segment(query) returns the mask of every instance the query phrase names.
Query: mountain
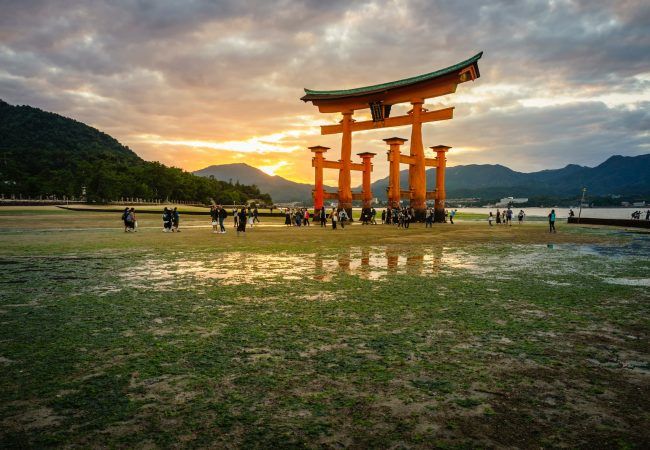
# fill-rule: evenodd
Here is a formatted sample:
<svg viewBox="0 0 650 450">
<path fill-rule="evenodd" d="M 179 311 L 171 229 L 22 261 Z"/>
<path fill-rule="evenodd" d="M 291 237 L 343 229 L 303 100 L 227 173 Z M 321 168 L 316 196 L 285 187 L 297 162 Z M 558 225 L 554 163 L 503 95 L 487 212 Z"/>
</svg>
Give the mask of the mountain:
<svg viewBox="0 0 650 450">
<path fill-rule="evenodd" d="M 517 172 L 500 165 L 466 165 L 450 167 L 445 171 L 447 198 L 464 198 L 475 197 L 485 199 L 495 199 L 506 196 L 525 197 L 576 197 L 583 187 L 587 187 L 590 196 L 625 195 L 650 196 L 650 154 L 631 157 L 613 156 L 601 164 L 593 168 L 570 164 L 563 168 L 529 173 Z M 372 183 L 373 194 L 380 199 L 386 199 L 388 183 L 388 176 Z M 435 190 L 435 168 L 427 170 L 427 190 Z M 408 186 L 408 169 L 400 171 L 401 186 Z"/>
<path fill-rule="evenodd" d="M 544 197 L 563 198 L 567 197 L 576 198 L 583 187 L 587 187 L 589 196 L 607 196 L 611 195 L 632 196 L 650 196 L 650 154 L 631 157 L 613 156 L 601 164 L 593 168 L 571 164 L 563 168 L 527 173 L 518 172 L 501 165 L 465 165 L 448 167 L 446 171 L 446 189 L 448 198 L 480 198 L 486 200 L 493 200 L 508 196 L 535 198 Z M 254 184 L 262 190 L 270 193 L 274 200 L 280 202 L 299 201 L 310 202 L 313 185 L 296 183 L 277 176 L 271 176 L 247 164 L 228 164 L 211 166 L 193 173 L 203 176 L 212 176 L 216 179 L 226 181 L 230 180 Z M 387 198 L 388 176 L 372 183 L 373 195 L 383 201 Z M 435 190 L 435 168 L 427 170 L 427 190 Z M 401 186 L 408 186 L 408 169 L 400 171 Z M 326 190 L 335 191 L 335 187 L 326 187 Z M 353 191 L 360 191 L 360 187 L 355 187 Z"/>
<path fill-rule="evenodd" d="M 0 193 L 6 195 L 21 195 L 26 197 L 53 196 L 81 197 L 85 189 L 87 200 L 96 201 L 116 200 L 125 197 L 134 197 L 146 199 L 177 200 L 207 202 L 211 199 L 224 203 L 241 202 L 255 198 L 270 202 L 271 198 L 254 187 L 246 185 L 237 185 L 195 176 L 178 168 L 171 168 L 157 162 L 145 162 L 131 150 L 107 134 L 75 120 L 28 106 L 12 106 L 0 99 Z"/>
<path fill-rule="evenodd" d="M 235 164 L 213 165 L 197 171 L 193 172 L 196 175 L 204 177 L 213 177 L 217 180 L 228 181 L 250 184 L 254 185 L 262 191 L 269 193 L 275 202 L 283 203 L 286 202 L 311 202 L 313 185 L 294 182 L 279 176 L 271 176 L 256 168 L 244 163 L 237 163 Z M 325 190 L 336 190 L 336 188 L 325 186 Z"/>
</svg>

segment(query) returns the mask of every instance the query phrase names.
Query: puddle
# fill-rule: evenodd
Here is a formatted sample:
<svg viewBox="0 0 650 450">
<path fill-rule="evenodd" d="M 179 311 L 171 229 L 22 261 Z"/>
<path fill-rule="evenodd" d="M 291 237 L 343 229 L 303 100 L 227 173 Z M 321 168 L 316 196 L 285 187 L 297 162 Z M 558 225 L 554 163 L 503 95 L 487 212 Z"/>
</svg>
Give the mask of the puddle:
<svg viewBox="0 0 650 450">
<path fill-rule="evenodd" d="M 382 283 L 394 276 L 406 275 L 418 277 L 457 276 L 477 277 L 491 280 L 526 279 L 535 278 L 549 286 L 561 288 L 573 282 L 567 276 L 594 277 L 613 284 L 648 287 L 650 280 L 644 271 L 643 263 L 650 254 L 650 239 L 643 236 L 631 239 L 626 245 L 598 245 L 542 244 L 536 245 L 490 244 L 465 246 L 399 245 L 360 247 L 356 246 L 340 252 L 304 253 L 278 253 L 232 252 L 211 254 L 203 252 L 178 252 L 167 254 L 163 258 L 150 254 L 127 260 L 113 257 L 80 255 L 49 258 L 0 258 L 0 283 L 9 291 L 30 282 L 49 282 L 48 290 L 74 285 L 76 294 L 89 293 L 99 296 L 114 295 L 125 289 L 142 289 L 162 291 L 190 289 L 201 292 L 214 285 L 269 284 L 299 285 L 305 279 L 329 282 L 341 273 Z M 625 267 L 635 267 L 634 277 L 626 276 Z M 94 284 L 87 280 L 98 280 Z"/>
</svg>

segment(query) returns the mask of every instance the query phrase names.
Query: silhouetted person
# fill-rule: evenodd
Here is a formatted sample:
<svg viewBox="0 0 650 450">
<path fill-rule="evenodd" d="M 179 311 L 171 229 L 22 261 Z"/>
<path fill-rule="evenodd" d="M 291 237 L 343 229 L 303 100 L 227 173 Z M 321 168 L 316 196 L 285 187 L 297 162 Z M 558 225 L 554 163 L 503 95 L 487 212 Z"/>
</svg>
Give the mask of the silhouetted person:
<svg viewBox="0 0 650 450">
<path fill-rule="evenodd" d="M 548 216 L 549 222 L 549 232 L 552 233 L 556 233 L 555 224 L 556 218 L 556 214 L 554 209 L 553 209 Z"/>
</svg>

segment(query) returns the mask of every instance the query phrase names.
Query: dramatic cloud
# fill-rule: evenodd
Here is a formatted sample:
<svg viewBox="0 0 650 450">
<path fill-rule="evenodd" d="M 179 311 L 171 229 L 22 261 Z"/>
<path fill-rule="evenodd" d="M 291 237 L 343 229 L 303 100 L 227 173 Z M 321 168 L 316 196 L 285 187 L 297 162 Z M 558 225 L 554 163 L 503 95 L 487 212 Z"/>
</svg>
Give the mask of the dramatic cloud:
<svg viewBox="0 0 650 450">
<path fill-rule="evenodd" d="M 245 162 L 302 182 L 313 179 L 306 145 L 328 145 L 335 160 L 339 144 L 337 136 L 320 136 L 318 125 L 338 121 L 335 115 L 320 115 L 312 105 L 299 101 L 303 87 L 328 89 L 355 87 L 407 77 L 450 65 L 483 50 L 480 80 L 461 85 L 455 95 L 430 100 L 429 107 L 456 106 L 454 120 L 424 125 L 425 145 L 447 144 L 455 148 L 449 153 L 449 164 L 500 163 L 522 171 L 556 167 L 571 163 L 595 165 L 613 154 L 636 155 L 650 150 L 650 4 L 646 1 L 472 1 L 296 1 L 60 0 L 56 1 L 0 0 L 0 97 L 10 103 L 31 105 L 75 118 L 110 133 L 145 158 L 194 170 L 210 164 Z M 363 132 L 354 136 L 354 150 L 377 152 L 374 178 L 387 174 L 382 137 L 398 134 L 408 138 L 409 128 Z"/>
</svg>

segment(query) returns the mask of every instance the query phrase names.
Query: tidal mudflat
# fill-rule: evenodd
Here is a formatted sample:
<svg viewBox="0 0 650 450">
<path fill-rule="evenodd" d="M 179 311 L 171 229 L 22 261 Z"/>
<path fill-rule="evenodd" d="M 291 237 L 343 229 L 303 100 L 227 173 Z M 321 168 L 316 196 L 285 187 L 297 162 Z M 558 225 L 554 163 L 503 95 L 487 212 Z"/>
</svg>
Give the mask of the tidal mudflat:
<svg viewBox="0 0 650 450">
<path fill-rule="evenodd" d="M 91 213 L 23 214 L 19 211 L 0 216 L 0 439 L 1 446 L 162 447 L 485 447 L 648 447 L 650 443 L 650 235 L 622 230 L 560 226 L 558 235 L 547 234 L 543 223 L 491 228 L 479 221 L 404 230 L 383 226 L 352 226 L 340 231 L 259 226 L 244 236 L 211 234 L 198 217 L 181 223 L 192 225 L 179 234 L 161 234 L 156 219 L 143 216 L 141 232 L 123 234 L 114 215 Z"/>
</svg>

